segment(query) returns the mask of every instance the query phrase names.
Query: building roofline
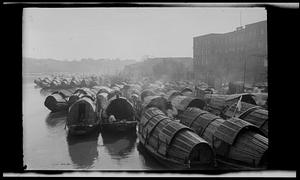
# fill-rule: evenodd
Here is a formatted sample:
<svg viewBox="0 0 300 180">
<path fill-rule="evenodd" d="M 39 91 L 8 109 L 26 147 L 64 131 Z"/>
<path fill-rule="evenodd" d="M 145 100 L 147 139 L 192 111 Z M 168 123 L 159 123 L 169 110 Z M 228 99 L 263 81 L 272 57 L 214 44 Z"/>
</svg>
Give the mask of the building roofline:
<svg viewBox="0 0 300 180">
<path fill-rule="evenodd" d="M 245 25 L 245 27 L 254 25 L 259 24 L 266 23 L 268 21 L 266 20 L 262 20 L 264 21 L 259 21 L 254 23 L 248 24 Z"/>
<path fill-rule="evenodd" d="M 206 37 L 216 35 L 225 35 L 236 32 L 236 30 L 233 30 L 233 31 L 222 33 L 211 33 L 203 35 L 193 37 L 194 39 Z M 242 30 L 244 30 L 248 27 L 254 25 L 264 23 L 268 21 L 266 20 L 262 20 L 264 21 L 260 21 L 253 23 L 244 25 L 245 28 Z"/>
<path fill-rule="evenodd" d="M 214 36 L 220 35 L 224 35 L 221 33 L 209 33 L 211 34 L 207 34 L 193 37 L 194 38 L 205 37 L 212 36 L 216 35 Z"/>
</svg>

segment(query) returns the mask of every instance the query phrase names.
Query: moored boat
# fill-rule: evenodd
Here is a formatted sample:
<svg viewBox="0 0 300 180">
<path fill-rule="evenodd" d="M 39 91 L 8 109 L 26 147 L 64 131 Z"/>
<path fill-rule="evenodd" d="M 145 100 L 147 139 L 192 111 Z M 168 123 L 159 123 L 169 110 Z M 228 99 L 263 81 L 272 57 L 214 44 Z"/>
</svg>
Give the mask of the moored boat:
<svg viewBox="0 0 300 180">
<path fill-rule="evenodd" d="M 179 91 L 175 90 L 171 90 L 167 92 L 167 97 L 169 101 L 172 101 L 173 98 L 177 96 L 182 96 L 183 94 Z"/>
<path fill-rule="evenodd" d="M 68 105 L 66 95 L 59 91 L 55 91 L 45 99 L 44 104 L 47 108 L 53 112 L 66 111 L 68 110 Z"/>
<path fill-rule="evenodd" d="M 99 128 L 99 124 L 100 122 L 98 118 L 97 119 L 96 109 L 96 105 L 92 98 L 88 96 L 83 96 L 78 100 L 71 105 L 68 113 L 66 126 L 68 130 L 68 133 L 72 135 L 83 135 L 93 131 L 94 130 L 98 128 Z"/>
<path fill-rule="evenodd" d="M 258 127 L 263 133 L 267 138 L 268 136 L 268 110 L 265 109 L 259 106 L 243 102 L 241 102 L 241 109 L 238 109 L 237 107 L 237 103 L 235 103 L 230 106 L 229 105 L 227 109 L 226 107 L 223 113 L 222 112 L 222 116 L 225 120 L 234 116 L 244 120 Z"/>
<path fill-rule="evenodd" d="M 225 95 L 217 94 L 208 94 L 204 95 L 204 99 L 202 99 L 206 102 L 206 106 L 203 109 L 218 116 L 222 116 L 222 115 L 227 107 L 234 105 L 233 104 L 238 102 L 241 96 L 242 96 L 241 101 L 242 102 L 248 103 L 254 105 L 256 105 L 256 103 L 253 95 L 249 93 L 244 93 L 240 94 Z"/>
<path fill-rule="evenodd" d="M 193 90 L 191 88 L 185 87 L 187 88 L 184 88 L 181 92 L 182 95 L 187 96 L 193 96 L 194 94 L 193 95 Z"/>
<path fill-rule="evenodd" d="M 101 122 L 100 123 L 101 129 L 115 131 L 136 131 L 136 127 L 137 123 L 133 106 L 127 99 L 123 97 L 119 97 L 111 99 L 112 100 L 107 100 L 106 99 L 105 96 L 102 96 L 102 101 L 106 100 L 108 102 L 108 104 L 106 108 L 102 108 L 101 118 Z M 97 103 L 102 103 L 98 101 Z"/>
<path fill-rule="evenodd" d="M 95 101 L 95 94 L 90 90 L 86 88 L 79 88 L 75 90 L 73 94 L 69 97 L 68 102 L 69 106 L 70 106 L 75 102 L 81 98 L 85 96 L 90 96 L 88 97 L 92 98 L 93 101 Z"/>
<path fill-rule="evenodd" d="M 198 108 L 188 108 L 187 110 L 177 116 L 181 123 L 191 128 L 200 136 L 212 145 L 216 153 L 217 162 L 228 167 L 232 169 L 238 169 L 242 170 L 265 169 L 266 167 L 266 159 L 268 152 L 268 138 L 264 137 L 262 132 L 254 125 L 242 120 L 238 118 L 232 118 L 225 120 L 220 117 Z"/>
<path fill-rule="evenodd" d="M 263 132 L 264 136 L 268 137 L 268 110 L 262 108 L 258 108 L 256 109 L 251 109 L 244 113 L 239 116 L 239 118 L 250 123 L 251 123 L 256 126 Z"/>
<path fill-rule="evenodd" d="M 171 102 L 172 106 L 173 106 L 177 109 L 178 113 L 180 113 L 186 110 L 186 108 L 191 107 L 196 107 L 202 109 L 206 106 L 206 102 L 200 99 L 195 97 L 185 96 L 177 96 L 173 98 L 172 98 Z"/>
<path fill-rule="evenodd" d="M 196 134 L 195 134 L 193 130 L 186 126 L 175 121 L 173 121 L 159 109 L 155 107 L 152 107 L 145 110 L 142 115 L 141 120 L 138 126 L 138 135 L 140 142 L 147 150 L 152 156 L 162 163 L 171 168 L 180 169 L 208 169 L 214 167 L 214 153 L 210 145 L 203 139 Z"/>
</svg>

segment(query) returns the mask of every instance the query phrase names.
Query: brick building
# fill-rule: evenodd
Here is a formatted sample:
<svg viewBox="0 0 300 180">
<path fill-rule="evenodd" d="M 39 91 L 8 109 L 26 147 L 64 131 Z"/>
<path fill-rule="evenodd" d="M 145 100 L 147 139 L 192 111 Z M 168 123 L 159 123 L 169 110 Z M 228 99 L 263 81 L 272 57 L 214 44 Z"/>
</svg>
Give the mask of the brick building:
<svg viewBox="0 0 300 180">
<path fill-rule="evenodd" d="M 245 71 L 245 78 L 247 83 L 263 82 L 267 81 L 266 75 L 267 73 L 267 21 L 261 21 L 255 23 L 236 28 L 236 30 L 232 32 L 221 34 L 210 34 L 194 37 L 193 42 L 193 52 L 194 74 L 195 78 L 208 82 L 210 85 L 214 85 L 218 82 L 243 81 Z"/>
</svg>

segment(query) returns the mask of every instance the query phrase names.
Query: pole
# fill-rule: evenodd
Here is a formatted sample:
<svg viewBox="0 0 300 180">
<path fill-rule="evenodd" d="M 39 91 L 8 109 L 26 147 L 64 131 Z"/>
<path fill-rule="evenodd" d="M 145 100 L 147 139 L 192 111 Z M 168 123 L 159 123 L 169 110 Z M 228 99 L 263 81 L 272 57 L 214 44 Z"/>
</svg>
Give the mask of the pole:
<svg viewBox="0 0 300 180">
<path fill-rule="evenodd" d="M 232 118 L 235 117 L 236 111 L 238 108 L 239 103 L 242 103 L 240 102 L 241 100 L 243 95 L 242 94 L 238 102 L 237 103 L 237 104 L 235 108 L 234 113 L 232 117 Z"/>
<path fill-rule="evenodd" d="M 234 115 L 233 113 L 232 118 L 235 117 L 236 111 L 238 107 L 236 106 L 234 111 Z"/>
<path fill-rule="evenodd" d="M 247 58 L 243 57 L 244 61 L 244 68 L 243 83 L 243 92 L 245 92 L 245 81 L 246 67 L 246 59 Z M 242 26 L 242 13 L 240 10 L 240 26 Z M 242 45 L 241 49 L 242 47 L 240 57 L 240 59 L 243 54 L 242 51 L 243 53 L 244 49 Z"/>
<path fill-rule="evenodd" d="M 243 92 L 245 92 L 245 81 L 246 67 L 246 60 L 244 57 L 244 71 L 243 84 Z"/>
</svg>

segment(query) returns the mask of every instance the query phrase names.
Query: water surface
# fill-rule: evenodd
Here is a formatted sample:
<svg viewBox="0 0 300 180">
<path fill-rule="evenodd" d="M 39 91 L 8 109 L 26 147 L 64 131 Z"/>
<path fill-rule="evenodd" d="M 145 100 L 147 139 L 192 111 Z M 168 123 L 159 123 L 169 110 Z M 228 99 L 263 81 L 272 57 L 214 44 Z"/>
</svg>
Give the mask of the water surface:
<svg viewBox="0 0 300 180">
<path fill-rule="evenodd" d="M 136 133 L 126 134 L 114 134 L 107 132 L 101 132 L 97 131 L 85 137 L 68 137 L 65 129 L 66 113 L 51 113 L 44 105 L 44 100 L 50 92 L 41 90 L 40 88 L 36 88 L 34 82 L 23 78 L 23 146 L 24 162 L 28 170 L 56 170 L 79 169 L 108 170 L 158 170 L 166 168 L 158 162 L 146 152 L 138 149 L 138 139 Z"/>
</svg>

